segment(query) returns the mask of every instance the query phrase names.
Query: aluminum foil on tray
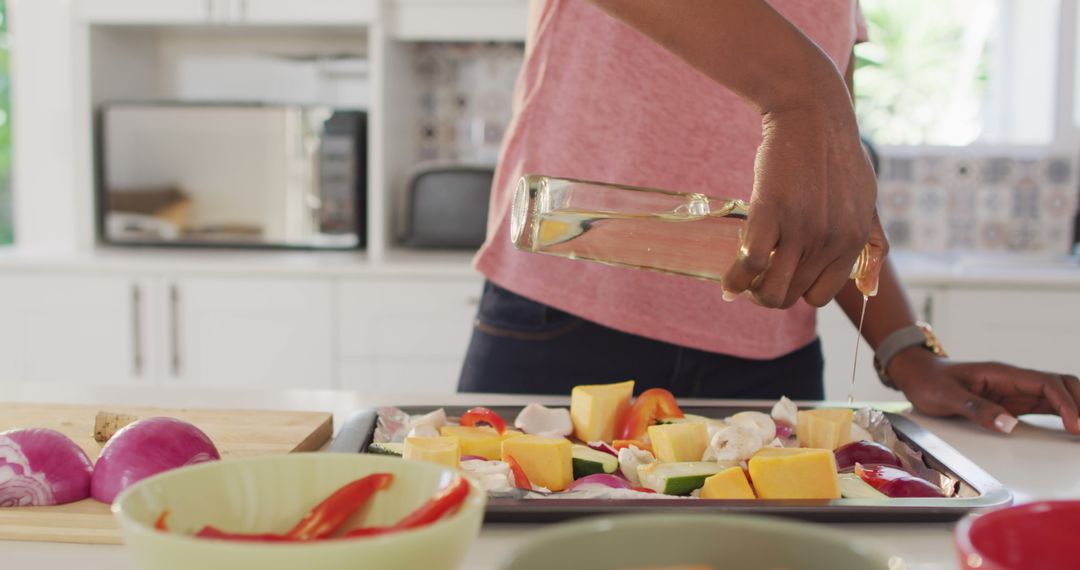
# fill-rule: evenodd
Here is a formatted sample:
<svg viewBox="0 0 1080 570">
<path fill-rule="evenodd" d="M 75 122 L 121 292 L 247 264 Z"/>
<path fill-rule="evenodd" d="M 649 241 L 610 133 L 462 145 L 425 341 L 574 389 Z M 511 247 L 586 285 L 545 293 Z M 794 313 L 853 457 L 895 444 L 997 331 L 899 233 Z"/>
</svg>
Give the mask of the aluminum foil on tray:
<svg viewBox="0 0 1080 570">
<path fill-rule="evenodd" d="M 926 463 L 923 454 L 904 442 L 898 439 L 891 423 L 883 411 L 871 408 L 863 408 L 856 411 L 853 418 L 853 423 L 861 427 L 869 432 L 873 441 L 884 445 L 893 451 L 904 465 L 905 469 L 919 477 L 939 487 L 946 497 L 957 496 L 960 481 L 930 467 Z"/>
<path fill-rule="evenodd" d="M 377 418 L 376 426 L 373 435 L 373 442 L 378 443 L 402 443 L 409 432 L 411 416 L 398 408 L 388 407 L 381 407 L 376 410 Z"/>
<path fill-rule="evenodd" d="M 866 430 L 874 442 L 885 445 L 897 455 L 908 471 L 938 486 L 946 497 L 963 496 L 960 481 L 928 466 L 920 452 L 898 438 L 892 425 L 883 411 L 871 408 L 863 408 L 856 411 L 853 418 L 853 423 Z M 412 416 L 396 407 L 378 407 L 376 425 L 373 435 L 373 443 L 400 443 L 415 428 L 440 410 L 423 415 Z M 493 496 L 501 495 L 510 498 L 586 498 L 582 495 L 572 493 L 528 493 L 514 489 L 503 492 L 492 492 Z"/>
</svg>

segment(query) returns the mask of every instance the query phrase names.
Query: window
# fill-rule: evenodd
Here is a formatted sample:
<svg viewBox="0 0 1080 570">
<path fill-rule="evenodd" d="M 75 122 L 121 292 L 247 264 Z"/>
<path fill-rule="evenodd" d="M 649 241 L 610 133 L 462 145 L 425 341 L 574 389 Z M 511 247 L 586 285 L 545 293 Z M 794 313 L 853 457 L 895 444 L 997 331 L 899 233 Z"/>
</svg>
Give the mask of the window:
<svg viewBox="0 0 1080 570">
<path fill-rule="evenodd" d="M 0 245 L 8 244 L 13 241 L 11 188 L 11 135 L 10 118 L 11 114 L 10 103 L 9 49 L 7 32 L 6 3 L 0 0 Z"/>
<path fill-rule="evenodd" d="M 855 84 L 859 119 L 864 133 L 876 143 L 886 145 L 1046 145 L 1055 141 L 1059 17 L 1065 0 L 860 0 L 868 22 L 870 42 L 857 46 Z"/>
</svg>

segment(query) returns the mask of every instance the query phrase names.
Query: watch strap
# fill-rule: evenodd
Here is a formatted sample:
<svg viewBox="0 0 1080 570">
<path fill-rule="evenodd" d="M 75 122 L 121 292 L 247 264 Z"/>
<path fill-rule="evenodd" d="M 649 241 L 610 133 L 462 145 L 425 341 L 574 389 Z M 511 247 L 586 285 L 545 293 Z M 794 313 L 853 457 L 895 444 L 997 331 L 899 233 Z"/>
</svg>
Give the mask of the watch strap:
<svg viewBox="0 0 1080 570">
<path fill-rule="evenodd" d="M 905 349 L 915 346 L 920 346 L 938 355 L 944 355 L 928 324 L 922 322 L 897 329 L 883 340 L 875 352 L 874 364 L 880 379 L 885 386 L 894 389 L 898 389 L 886 373 L 888 366 L 895 356 Z"/>
</svg>

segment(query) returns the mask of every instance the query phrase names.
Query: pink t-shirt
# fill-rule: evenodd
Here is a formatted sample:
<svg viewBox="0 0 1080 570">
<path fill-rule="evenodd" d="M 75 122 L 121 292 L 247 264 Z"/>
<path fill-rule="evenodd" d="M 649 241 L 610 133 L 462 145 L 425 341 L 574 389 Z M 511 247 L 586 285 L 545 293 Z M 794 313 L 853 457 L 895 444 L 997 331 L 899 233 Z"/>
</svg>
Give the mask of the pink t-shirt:
<svg viewBox="0 0 1080 570">
<path fill-rule="evenodd" d="M 782 356 L 811 342 L 816 336 L 816 310 L 802 301 L 785 311 L 760 308 L 744 299 L 724 303 L 718 283 L 516 251 L 509 237 L 510 207 L 516 182 L 525 172 L 749 199 L 752 187 L 754 157 L 761 140 L 761 117 L 741 99 L 644 36 L 582 0 L 548 0 L 533 24 L 531 45 L 515 89 L 513 119 L 506 134 L 492 189 L 487 240 L 475 258 L 475 267 L 494 283 L 527 297 L 614 329 L 684 346 L 747 358 L 766 359 Z M 770 0 L 771 4 L 824 50 L 841 70 L 846 68 L 853 44 L 863 34 L 855 0 Z"/>
</svg>

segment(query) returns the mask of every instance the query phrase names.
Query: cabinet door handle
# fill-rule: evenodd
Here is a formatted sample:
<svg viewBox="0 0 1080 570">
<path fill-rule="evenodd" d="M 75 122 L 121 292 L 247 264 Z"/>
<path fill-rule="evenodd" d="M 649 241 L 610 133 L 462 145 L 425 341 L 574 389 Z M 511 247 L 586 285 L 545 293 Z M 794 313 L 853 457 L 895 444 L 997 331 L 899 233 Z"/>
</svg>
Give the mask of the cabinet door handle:
<svg viewBox="0 0 1080 570">
<path fill-rule="evenodd" d="M 923 320 L 927 323 L 933 325 L 933 295 L 929 294 L 926 298 L 924 303 L 923 310 Z"/>
<path fill-rule="evenodd" d="M 174 283 L 169 286 L 170 312 L 170 345 L 172 377 L 178 378 L 182 369 L 179 335 L 179 312 L 180 295 L 177 285 Z"/>
<path fill-rule="evenodd" d="M 205 18 L 210 24 L 214 21 L 216 13 L 215 12 L 215 0 L 205 0 Z"/>
<path fill-rule="evenodd" d="M 142 376 L 143 364 L 142 329 L 142 310 L 141 287 L 136 283 L 132 283 L 131 288 L 131 303 L 133 351 L 133 376 L 138 377 Z"/>
<path fill-rule="evenodd" d="M 236 20 L 238 21 L 242 21 L 246 20 L 247 16 L 248 4 L 247 0 L 238 0 L 238 14 Z"/>
</svg>

